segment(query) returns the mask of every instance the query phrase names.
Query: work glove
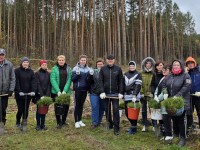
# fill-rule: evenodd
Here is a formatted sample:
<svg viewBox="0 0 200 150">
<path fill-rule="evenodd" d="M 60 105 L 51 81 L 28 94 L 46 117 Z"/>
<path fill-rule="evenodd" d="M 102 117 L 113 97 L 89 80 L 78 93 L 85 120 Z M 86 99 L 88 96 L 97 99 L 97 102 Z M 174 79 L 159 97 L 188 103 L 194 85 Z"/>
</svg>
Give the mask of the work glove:
<svg viewBox="0 0 200 150">
<path fill-rule="evenodd" d="M 64 92 L 63 90 L 62 94 L 66 94 L 65 90 Z"/>
<path fill-rule="evenodd" d="M 80 70 L 77 66 L 76 73 L 78 75 L 80 75 Z"/>
<path fill-rule="evenodd" d="M 59 97 L 61 94 L 60 90 L 57 94 Z"/>
<path fill-rule="evenodd" d="M 43 99 L 45 97 L 43 96 L 39 99 Z"/>
<path fill-rule="evenodd" d="M 106 98 L 106 94 L 105 93 L 101 93 L 100 96 L 101 99 L 105 99 Z"/>
<path fill-rule="evenodd" d="M 166 100 L 168 98 L 168 94 L 164 94 L 163 98 L 164 96 L 164 100 Z"/>
<path fill-rule="evenodd" d="M 89 74 L 92 75 L 94 74 L 94 70 L 91 68 L 90 67 Z"/>
<path fill-rule="evenodd" d="M 156 94 L 154 97 L 155 102 L 156 101 L 159 102 L 159 100 Z"/>
<path fill-rule="evenodd" d="M 19 92 L 20 97 L 21 96 L 22 96 L 26 95 L 22 92 Z"/>
<path fill-rule="evenodd" d="M 119 93 L 118 96 L 119 99 L 122 99 L 123 97 L 123 95 Z"/>
<path fill-rule="evenodd" d="M 30 96 L 35 96 L 35 92 L 30 92 Z"/>
<path fill-rule="evenodd" d="M 8 93 L 8 97 L 12 96 L 13 92 L 14 91 L 9 91 Z"/>
<path fill-rule="evenodd" d="M 134 102 L 135 104 L 136 100 L 136 95 L 133 95 L 132 102 Z"/>
</svg>

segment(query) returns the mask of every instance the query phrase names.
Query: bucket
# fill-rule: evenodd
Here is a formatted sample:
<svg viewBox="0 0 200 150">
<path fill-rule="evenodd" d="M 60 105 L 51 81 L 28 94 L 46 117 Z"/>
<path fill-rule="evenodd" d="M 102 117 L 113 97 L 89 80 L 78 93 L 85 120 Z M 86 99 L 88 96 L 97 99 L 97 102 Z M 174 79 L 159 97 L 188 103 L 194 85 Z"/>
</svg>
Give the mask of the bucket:
<svg viewBox="0 0 200 150">
<path fill-rule="evenodd" d="M 151 119 L 156 120 L 162 120 L 162 116 L 161 111 L 160 109 L 155 109 L 151 108 Z"/>
<path fill-rule="evenodd" d="M 53 105 L 55 106 L 55 114 L 58 115 L 63 115 L 66 107 L 64 107 L 64 105 L 57 104 Z"/>
<path fill-rule="evenodd" d="M 134 120 L 138 120 L 139 112 L 140 112 L 140 108 L 132 108 L 128 107 L 128 118 Z"/>
<path fill-rule="evenodd" d="M 122 116 L 122 112 L 124 111 L 120 109 L 119 112 L 120 119 Z"/>
<path fill-rule="evenodd" d="M 44 115 L 48 113 L 48 110 L 49 106 L 38 106 L 38 113 L 42 115 Z"/>
<path fill-rule="evenodd" d="M 173 116 L 178 116 L 182 115 L 184 111 L 184 106 L 183 108 L 177 109 L 169 109 L 171 108 L 166 109 L 166 110 L 168 114 L 168 115 Z"/>
</svg>

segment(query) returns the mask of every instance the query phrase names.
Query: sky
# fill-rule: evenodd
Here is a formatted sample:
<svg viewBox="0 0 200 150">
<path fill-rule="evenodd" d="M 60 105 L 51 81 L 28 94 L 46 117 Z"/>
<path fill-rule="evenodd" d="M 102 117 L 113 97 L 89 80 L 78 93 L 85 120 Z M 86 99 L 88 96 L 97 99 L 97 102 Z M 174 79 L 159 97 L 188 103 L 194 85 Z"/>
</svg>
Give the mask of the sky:
<svg viewBox="0 0 200 150">
<path fill-rule="evenodd" d="M 198 34 L 200 34 L 200 0 L 172 0 L 172 1 L 177 3 L 179 7 L 180 10 L 185 13 L 188 11 L 190 12 L 193 17 L 193 18 L 195 21 L 195 29 Z"/>
</svg>

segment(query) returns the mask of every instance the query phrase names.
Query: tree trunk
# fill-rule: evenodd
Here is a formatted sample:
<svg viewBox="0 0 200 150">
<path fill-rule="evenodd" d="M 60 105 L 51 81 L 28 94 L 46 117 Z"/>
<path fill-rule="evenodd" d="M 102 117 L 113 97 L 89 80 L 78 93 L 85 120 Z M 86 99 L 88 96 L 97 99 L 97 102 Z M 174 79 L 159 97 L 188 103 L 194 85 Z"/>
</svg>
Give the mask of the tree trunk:
<svg viewBox="0 0 200 150">
<path fill-rule="evenodd" d="M 46 59 L 46 53 L 45 40 L 45 33 L 44 20 L 45 20 L 44 15 L 44 0 L 42 0 L 42 53 L 43 59 Z"/>
<path fill-rule="evenodd" d="M 120 24 L 119 15 L 118 0 L 114 1 L 116 2 L 116 13 L 114 14 L 116 14 L 117 28 L 117 46 L 118 58 L 118 62 L 120 66 L 122 61 L 121 58 L 121 41 L 120 37 L 121 39 L 120 34 Z"/>
<path fill-rule="evenodd" d="M 123 57 L 124 61 L 123 60 L 125 66 L 127 63 L 127 54 L 126 39 L 126 26 L 125 13 L 124 6 L 125 8 L 124 0 L 121 0 L 121 13 L 122 27 L 122 47 L 123 53 L 124 59 Z"/>
</svg>

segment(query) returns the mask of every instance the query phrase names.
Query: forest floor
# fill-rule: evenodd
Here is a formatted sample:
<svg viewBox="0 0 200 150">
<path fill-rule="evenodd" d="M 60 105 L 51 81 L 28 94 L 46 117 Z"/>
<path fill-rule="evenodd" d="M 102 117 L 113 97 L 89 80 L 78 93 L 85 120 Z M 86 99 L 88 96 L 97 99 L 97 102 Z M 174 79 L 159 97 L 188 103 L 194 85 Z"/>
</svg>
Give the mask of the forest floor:
<svg viewBox="0 0 200 150">
<path fill-rule="evenodd" d="M 35 105 L 31 104 L 29 116 L 28 121 L 28 130 L 26 133 L 22 133 L 20 130 L 15 128 L 15 116 L 17 111 L 16 106 L 14 99 L 10 99 L 7 114 L 7 122 L 6 127 L 7 133 L 0 136 L 0 150 L 91 150 L 97 149 L 108 150 L 163 150 L 175 150 L 180 149 L 176 145 L 178 143 L 178 139 L 176 137 L 173 141 L 173 145 L 168 146 L 164 141 L 160 141 L 160 137 L 156 137 L 150 125 L 148 132 L 141 132 L 141 126 L 139 120 L 138 126 L 138 130 L 137 134 L 133 135 L 128 135 L 126 130 L 129 126 L 129 123 L 125 117 L 124 112 L 121 118 L 120 129 L 120 135 L 116 136 L 113 134 L 113 130 L 107 130 L 105 126 L 106 122 L 105 115 L 103 119 L 103 123 L 101 127 L 94 129 L 89 128 L 91 124 L 90 111 L 90 105 L 88 99 L 85 104 L 83 118 L 83 122 L 86 123 L 86 127 L 83 127 L 79 129 L 75 129 L 74 125 L 73 112 L 73 101 L 70 107 L 68 118 L 69 125 L 60 129 L 56 129 L 56 121 L 54 116 L 53 105 L 50 107 L 49 112 L 46 117 L 46 125 L 49 129 L 46 131 L 36 131 L 35 128 L 36 124 L 35 117 Z M 196 150 L 200 149 L 200 136 L 196 134 L 192 134 L 187 140 L 186 147 L 181 149 L 190 150 Z"/>
</svg>

